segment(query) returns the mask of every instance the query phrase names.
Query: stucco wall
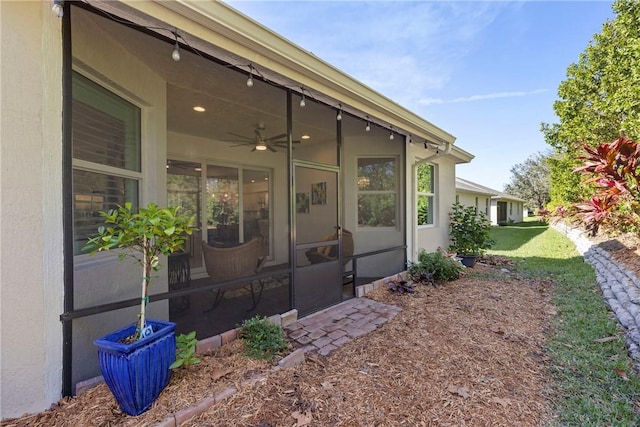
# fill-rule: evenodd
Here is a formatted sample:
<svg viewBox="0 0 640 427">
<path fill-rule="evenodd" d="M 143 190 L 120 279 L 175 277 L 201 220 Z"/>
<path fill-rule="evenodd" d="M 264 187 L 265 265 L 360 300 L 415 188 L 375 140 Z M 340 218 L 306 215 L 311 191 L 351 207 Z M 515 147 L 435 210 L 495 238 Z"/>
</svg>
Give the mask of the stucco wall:
<svg viewBox="0 0 640 427">
<path fill-rule="evenodd" d="M 460 204 L 467 206 L 471 206 L 476 207 L 476 196 L 478 199 L 478 211 L 484 213 L 489 217 L 491 213 L 491 196 L 485 194 L 475 193 L 458 190 L 457 194 Z M 489 208 L 487 213 L 487 200 Z"/>
<path fill-rule="evenodd" d="M 417 227 L 416 210 L 416 203 L 415 168 L 411 164 L 434 155 L 434 150 L 425 150 L 421 144 L 410 144 L 407 149 L 409 162 L 407 166 L 408 181 L 410 185 L 407 191 L 408 209 L 407 221 L 409 221 L 408 232 L 408 260 L 416 260 L 419 252 L 423 249 L 428 252 L 433 252 L 440 248 L 447 248 L 449 244 L 449 211 L 455 200 L 455 162 L 445 155 L 433 158 L 429 163 L 435 166 L 435 201 L 436 209 L 434 213 L 434 226 Z"/>
<path fill-rule="evenodd" d="M 61 397 L 61 326 L 63 269 L 62 244 L 62 159 L 61 107 L 62 103 L 62 65 L 61 22 L 52 12 L 49 2 L 4 2 L 0 3 L 0 50 L 2 54 L 0 69 L 1 90 L 0 129 L 0 234 L 0 418 L 12 417 L 44 409 Z"/>
</svg>

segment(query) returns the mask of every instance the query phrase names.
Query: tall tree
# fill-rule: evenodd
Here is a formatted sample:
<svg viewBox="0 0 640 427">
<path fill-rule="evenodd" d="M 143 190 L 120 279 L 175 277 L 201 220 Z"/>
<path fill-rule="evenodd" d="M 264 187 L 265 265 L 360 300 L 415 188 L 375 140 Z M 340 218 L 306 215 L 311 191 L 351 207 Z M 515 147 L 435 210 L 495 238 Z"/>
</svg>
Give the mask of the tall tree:
<svg viewBox="0 0 640 427">
<path fill-rule="evenodd" d="M 552 187 L 556 190 L 553 194 L 571 198 L 566 200 L 554 200 L 555 204 L 576 202 L 586 194 L 576 194 L 576 181 L 569 178 L 574 167 L 580 164 L 576 159 L 581 151 L 582 142 L 592 146 L 605 142 L 611 142 L 622 135 L 638 141 L 640 134 L 640 0 L 616 0 L 612 7 L 616 15 L 615 19 L 606 22 L 579 57 L 578 61 L 568 67 L 566 80 L 561 83 L 558 90 L 559 99 L 554 104 L 554 110 L 559 119 L 557 124 L 541 124 L 545 139 L 557 152 L 556 161 L 552 165 Z"/>
<path fill-rule="evenodd" d="M 548 159 L 548 155 L 540 153 L 529 156 L 523 163 L 517 164 L 510 169 L 512 175 L 509 183 L 505 186 L 504 191 L 510 194 L 526 200 L 528 207 L 542 209 L 550 200 L 550 176 Z"/>
</svg>

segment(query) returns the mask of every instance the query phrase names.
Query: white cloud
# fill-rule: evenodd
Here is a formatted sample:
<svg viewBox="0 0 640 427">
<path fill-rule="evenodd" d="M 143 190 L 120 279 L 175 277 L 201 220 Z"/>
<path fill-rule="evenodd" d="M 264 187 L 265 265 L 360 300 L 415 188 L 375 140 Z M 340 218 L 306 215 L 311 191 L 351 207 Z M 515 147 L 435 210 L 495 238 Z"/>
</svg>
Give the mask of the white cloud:
<svg viewBox="0 0 640 427">
<path fill-rule="evenodd" d="M 484 32 L 506 8 L 515 8 L 511 2 L 458 2 L 454 1 L 434 2 L 345 1 L 337 2 L 277 2 L 231 2 L 232 6 L 244 9 L 247 13 L 305 49 L 395 101 L 409 107 L 416 105 L 416 100 L 428 92 L 440 90 L 448 85 L 455 70 L 459 68 Z"/>
<path fill-rule="evenodd" d="M 549 89 L 538 89 L 531 91 L 524 91 L 502 92 L 492 93 L 480 95 L 473 95 L 465 97 L 460 97 L 448 100 L 436 98 L 424 98 L 417 101 L 421 105 L 426 105 L 447 104 L 471 102 L 494 99 L 505 98 L 522 97 L 547 92 Z"/>
</svg>

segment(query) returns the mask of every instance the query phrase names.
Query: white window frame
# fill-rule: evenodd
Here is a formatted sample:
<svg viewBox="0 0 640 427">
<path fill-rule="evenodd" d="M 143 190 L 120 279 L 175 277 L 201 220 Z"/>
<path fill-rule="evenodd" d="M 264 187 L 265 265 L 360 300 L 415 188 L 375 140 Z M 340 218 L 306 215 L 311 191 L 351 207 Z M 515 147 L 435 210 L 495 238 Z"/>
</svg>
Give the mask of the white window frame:
<svg viewBox="0 0 640 427">
<path fill-rule="evenodd" d="M 72 158 L 72 172 L 78 170 L 114 176 L 127 179 L 136 180 L 138 188 L 138 202 L 141 206 L 144 200 L 143 189 L 143 179 L 145 167 L 145 137 L 144 139 L 145 110 L 144 105 L 138 100 L 127 95 L 125 90 L 108 83 L 97 77 L 92 73 L 73 67 L 74 72 L 91 81 L 92 83 L 132 104 L 140 110 L 140 138 L 139 142 L 140 146 L 140 171 L 135 171 L 128 169 L 111 166 L 75 158 Z M 74 254 L 74 256 L 79 262 L 88 260 L 89 254 L 85 253 Z M 103 253 L 101 258 L 111 258 L 119 251 L 115 250 L 113 254 Z"/>
<path fill-rule="evenodd" d="M 415 191 L 416 197 L 414 210 L 415 218 L 415 222 L 418 228 L 419 229 L 432 228 L 436 226 L 437 222 L 437 199 L 436 197 L 438 185 L 437 178 L 437 168 L 435 164 L 429 163 L 423 163 L 416 165 L 414 173 Z M 423 224 L 418 224 L 418 199 L 421 197 L 430 197 L 433 205 L 433 217 L 431 223 Z M 432 192 L 423 192 L 419 191 L 419 177 L 418 170 L 420 167 L 425 165 L 430 167 L 432 172 L 432 181 L 433 187 Z M 460 196 L 456 195 L 456 199 L 458 200 Z"/>
</svg>

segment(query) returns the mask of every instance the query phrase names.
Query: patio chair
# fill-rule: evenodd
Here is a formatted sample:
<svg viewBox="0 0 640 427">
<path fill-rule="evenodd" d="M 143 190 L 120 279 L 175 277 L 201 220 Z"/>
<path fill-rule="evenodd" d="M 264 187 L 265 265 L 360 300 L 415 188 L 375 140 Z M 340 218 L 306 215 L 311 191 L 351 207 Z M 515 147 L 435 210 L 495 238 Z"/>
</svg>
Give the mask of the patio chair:
<svg viewBox="0 0 640 427">
<path fill-rule="evenodd" d="M 254 239 L 249 242 L 232 247 L 212 247 L 202 240 L 202 246 L 206 269 L 212 283 L 222 283 L 212 289 L 216 292 L 214 299 L 213 307 L 205 311 L 205 313 L 214 310 L 220 303 L 226 291 L 232 288 L 240 286 L 248 286 L 251 293 L 252 301 L 253 305 L 248 311 L 254 310 L 260 301 L 264 286 L 264 281 L 258 278 L 258 290 L 255 289 L 254 281 L 252 280 L 247 284 L 224 284 L 221 282 L 226 282 L 241 278 L 260 274 L 266 261 L 266 257 L 259 257 L 259 244 L 258 239 Z"/>
<path fill-rule="evenodd" d="M 323 246 L 309 250 L 305 253 L 310 263 L 314 264 L 336 260 L 338 255 L 337 253 L 338 245 L 330 245 L 328 246 Z M 348 257 L 353 255 L 354 249 L 354 242 L 352 233 L 350 231 L 343 229 L 342 232 L 343 257 Z M 323 237 L 322 241 L 329 241 L 337 239 L 337 232 L 333 233 Z M 343 263 L 345 264 L 349 261 L 345 261 Z"/>
</svg>

